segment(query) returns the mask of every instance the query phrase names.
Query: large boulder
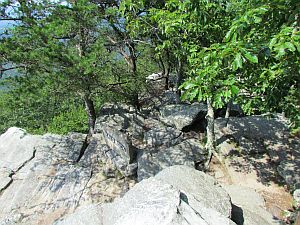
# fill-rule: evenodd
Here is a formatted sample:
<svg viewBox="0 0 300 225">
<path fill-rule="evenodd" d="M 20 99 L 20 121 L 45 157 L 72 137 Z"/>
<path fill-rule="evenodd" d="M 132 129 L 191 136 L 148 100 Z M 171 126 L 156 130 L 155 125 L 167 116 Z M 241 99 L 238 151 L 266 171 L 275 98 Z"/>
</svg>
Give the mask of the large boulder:
<svg viewBox="0 0 300 225">
<path fill-rule="evenodd" d="M 246 117 L 230 117 L 227 126 L 226 125 L 227 119 L 219 118 L 215 120 L 215 131 L 217 142 L 220 146 L 222 154 L 228 154 L 231 149 L 228 149 L 226 144 L 222 145 L 227 142 L 234 142 L 237 148 L 236 150 L 249 154 L 258 153 L 264 153 L 269 152 L 275 156 L 273 157 L 277 157 L 278 152 L 282 152 L 287 147 L 286 142 L 288 138 L 289 134 L 289 130 L 287 125 L 287 121 L 283 118 L 279 116 L 275 117 L 259 116 L 250 116 Z"/>
<path fill-rule="evenodd" d="M 110 204 L 92 205 L 79 209 L 73 214 L 53 224 L 56 225 L 98 225 L 152 225 L 156 224 L 165 225 L 214 225 L 218 224 L 231 225 L 236 224 L 230 220 L 231 210 L 231 206 L 230 199 L 227 193 L 217 184 L 215 180 L 207 175 L 192 168 L 184 166 L 174 166 L 164 170 L 156 176 L 142 181 L 135 186 L 121 198 Z"/>
<path fill-rule="evenodd" d="M 245 187 L 234 185 L 227 185 L 229 186 L 224 185 L 223 188 L 227 191 L 231 198 L 233 206 L 232 213 L 232 219 L 239 225 L 255 225 L 259 224 L 270 225 L 281 225 L 280 221 L 274 219 L 271 213 L 266 210 L 265 202 L 262 196 L 253 189 Z"/>
<path fill-rule="evenodd" d="M 0 198 L 0 225 L 19 224 L 51 224 L 54 220 L 63 215 L 73 212 L 78 206 L 95 202 L 109 202 L 122 193 L 125 182 L 114 177 L 105 177 L 102 172 L 106 163 L 102 149 L 97 147 L 98 145 L 89 145 L 85 150 L 85 145 L 86 135 L 78 134 L 72 134 L 65 136 L 61 136 L 49 134 L 43 136 L 39 136 L 27 134 L 24 130 L 16 128 L 11 128 L 7 132 L 0 136 L 0 153 L 1 157 L 0 170 L 1 189 Z M 95 137 L 98 141 L 103 142 Z"/>
<path fill-rule="evenodd" d="M 144 142 L 148 148 L 157 148 L 162 147 L 167 148 L 165 147 L 170 147 L 179 143 L 183 140 L 182 133 L 182 132 L 172 127 L 166 125 L 154 119 L 147 119 L 145 125 L 147 129 L 144 134 Z"/>
<path fill-rule="evenodd" d="M 131 106 L 124 104 L 117 104 L 107 103 L 102 106 L 100 111 L 100 115 L 96 120 L 95 129 L 96 133 L 102 132 L 103 128 L 108 126 L 112 127 L 116 130 L 124 132 L 134 137 L 138 138 L 142 136 L 144 131 L 143 125 L 145 119 L 141 113 L 137 112 L 137 110 Z"/>
<path fill-rule="evenodd" d="M 104 126 L 102 131 L 106 144 L 108 147 L 105 151 L 106 156 L 112 160 L 112 161 L 119 170 L 120 172 L 126 176 L 129 176 L 135 174 L 137 165 L 135 162 L 136 162 L 136 158 L 137 152 L 135 148 L 133 147 L 129 138 L 127 135 L 115 129 L 108 126 Z"/>
<path fill-rule="evenodd" d="M 141 101 L 143 109 L 147 109 L 152 111 L 159 110 L 160 107 L 167 105 L 174 104 L 178 104 L 182 101 L 180 101 L 180 96 L 174 91 L 168 90 L 164 90 L 164 84 L 162 85 L 161 79 L 160 81 L 156 82 L 151 82 L 147 94 L 146 92 L 144 96 L 141 96 Z M 159 91 L 152 87 L 154 86 L 158 86 L 156 85 L 161 86 Z"/>
<path fill-rule="evenodd" d="M 288 159 L 284 160 L 280 162 L 279 167 L 278 165 L 277 170 L 279 174 L 291 188 L 292 189 L 299 187 L 300 187 L 300 161 L 299 157 L 293 156 L 296 158 Z"/>
<path fill-rule="evenodd" d="M 215 126 L 215 130 L 218 147 L 223 155 L 229 155 L 238 151 L 241 154 L 267 154 L 271 162 L 279 166 L 277 168 L 278 173 L 292 189 L 300 185 L 300 140 L 297 138 L 290 139 L 290 132 L 288 126 L 288 121 L 280 115 L 276 114 L 272 116 L 251 116 L 239 118 L 230 117 L 227 127 L 226 124 L 227 119 L 221 118 L 216 119 Z"/>
<path fill-rule="evenodd" d="M 165 149 L 161 149 L 157 152 L 145 151 L 142 155 L 138 160 L 138 181 L 148 178 L 155 175 L 159 172 L 165 168 L 176 165 L 185 165 L 190 167 L 195 168 L 196 163 L 203 162 L 206 158 L 206 152 L 203 146 L 199 142 L 199 141 L 194 139 L 190 139 L 184 141 L 179 144 Z"/>
<path fill-rule="evenodd" d="M 199 103 L 196 103 L 192 104 L 182 104 L 166 105 L 162 107 L 160 107 L 160 120 L 167 124 L 171 126 L 175 126 L 178 130 L 182 130 L 185 127 L 190 125 L 194 122 L 198 122 L 202 120 L 204 120 L 205 116 L 207 113 L 207 107 L 205 104 Z"/>
</svg>

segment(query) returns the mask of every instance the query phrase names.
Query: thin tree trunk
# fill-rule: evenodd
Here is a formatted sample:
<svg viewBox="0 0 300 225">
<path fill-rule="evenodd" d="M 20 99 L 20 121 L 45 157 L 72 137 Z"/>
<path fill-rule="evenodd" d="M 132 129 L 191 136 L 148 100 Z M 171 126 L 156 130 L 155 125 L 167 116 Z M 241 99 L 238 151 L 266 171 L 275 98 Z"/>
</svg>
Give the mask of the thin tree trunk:
<svg viewBox="0 0 300 225">
<path fill-rule="evenodd" d="M 229 121 L 230 113 L 232 105 L 232 99 L 227 103 L 226 114 L 225 112 L 226 125 L 226 127 Z"/>
<path fill-rule="evenodd" d="M 176 87 L 176 91 L 180 96 L 180 92 L 179 87 L 182 83 L 183 79 L 183 67 L 181 58 L 178 58 L 177 71 Z"/>
<path fill-rule="evenodd" d="M 3 68 L 1 64 L 0 65 L 0 79 L 2 78 L 4 71 L 3 73 Z"/>
<path fill-rule="evenodd" d="M 138 93 L 133 93 L 132 98 L 131 96 L 132 100 L 132 105 L 138 110 L 140 110 L 141 106 L 140 105 L 139 97 Z"/>
<path fill-rule="evenodd" d="M 297 217 L 295 223 L 295 225 L 300 225 L 300 212 L 298 212 Z"/>
<path fill-rule="evenodd" d="M 214 123 L 214 110 L 213 108 L 211 99 L 207 99 L 207 105 L 208 109 L 206 117 L 207 121 L 207 142 L 205 147 L 208 152 L 208 159 L 206 163 L 205 167 L 206 171 L 209 167 L 210 162 L 213 154 L 215 151 L 215 142 Z"/>
<path fill-rule="evenodd" d="M 137 59 L 135 49 L 135 45 L 132 43 L 127 43 L 127 46 L 129 50 L 129 63 L 132 74 L 135 81 L 137 81 L 137 65 L 136 63 Z M 132 103 L 134 107 L 136 107 L 137 110 L 140 110 L 140 106 L 139 95 L 136 89 L 132 96 Z"/>
<path fill-rule="evenodd" d="M 163 76 L 163 78 L 164 76 L 166 80 L 165 81 L 165 90 L 168 90 L 169 88 L 169 80 L 170 68 L 170 64 L 168 60 L 169 60 L 169 54 L 167 51 L 166 55 L 167 53 L 166 59 L 167 57 L 167 61 L 165 63 L 164 61 L 161 56 L 160 58 L 159 56 L 159 62 L 162 68 Z"/>
<path fill-rule="evenodd" d="M 229 118 L 232 104 L 232 100 L 230 100 L 227 104 L 226 112 L 225 117 L 227 120 Z"/>
<path fill-rule="evenodd" d="M 83 98 L 84 98 L 85 105 L 85 109 L 87 113 L 88 117 L 88 121 L 89 135 L 91 136 L 94 132 L 95 125 L 96 119 L 96 114 L 94 105 L 93 101 L 90 97 L 89 95 L 85 94 Z"/>
</svg>

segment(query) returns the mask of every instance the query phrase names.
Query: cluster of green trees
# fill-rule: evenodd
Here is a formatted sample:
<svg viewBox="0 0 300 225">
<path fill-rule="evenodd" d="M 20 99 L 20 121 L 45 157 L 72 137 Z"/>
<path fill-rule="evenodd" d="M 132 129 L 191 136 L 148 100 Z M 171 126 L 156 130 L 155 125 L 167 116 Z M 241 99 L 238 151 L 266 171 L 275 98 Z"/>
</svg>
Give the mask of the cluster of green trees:
<svg viewBox="0 0 300 225">
<path fill-rule="evenodd" d="M 65 132 L 73 128 L 87 129 L 84 120 L 89 119 L 88 128 L 92 131 L 95 120 L 95 106 L 112 98 L 122 100 L 126 99 L 139 108 L 138 96 L 143 90 L 145 75 L 161 69 L 166 77 L 172 72 L 177 74 L 177 87 L 183 98 L 192 101 L 205 101 L 208 106 L 208 137 L 207 148 L 214 150 L 214 111 L 218 108 L 229 106 L 232 101 L 241 105 L 248 114 L 268 112 L 281 112 L 291 119 L 294 129 L 300 126 L 300 90 L 299 86 L 300 74 L 300 4 L 298 0 L 133 0 L 113 0 L 109 1 L 95 0 L 67 0 L 59 2 L 47 1 L 4 0 L 0 5 L 1 19 L 14 20 L 16 25 L 0 38 L 0 53 L 2 65 L 13 63 L 22 75 L 14 79 L 5 80 L 10 84 L 9 90 L 0 94 L 0 118 L 4 126 L 19 125 L 31 130 Z"/>
<path fill-rule="evenodd" d="M 0 97 L 0 131 L 4 130 L 10 126 L 22 127 L 34 133 L 42 133 L 46 132 L 65 133 L 70 131 L 93 132 L 97 110 L 102 103 L 109 100 L 126 100 L 139 108 L 138 95 L 143 89 L 143 77 L 153 71 L 158 69 L 152 57 L 154 52 L 145 45 L 138 45 L 131 40 L 124 21 L 118 12 L 119 1 L 108 2 L 83 0 L 73 1 L 36 1 L 8 0 L 2 2 L 0 6 L 0 17 L 2 21 L 14 21 L 13 26 L 7 27 L 1 35 L 0 42 L 0 53 L 2 69 L 6 74 L 17 69 L 19 75 L 2 80 L 2 89 Z"/>
</svg>

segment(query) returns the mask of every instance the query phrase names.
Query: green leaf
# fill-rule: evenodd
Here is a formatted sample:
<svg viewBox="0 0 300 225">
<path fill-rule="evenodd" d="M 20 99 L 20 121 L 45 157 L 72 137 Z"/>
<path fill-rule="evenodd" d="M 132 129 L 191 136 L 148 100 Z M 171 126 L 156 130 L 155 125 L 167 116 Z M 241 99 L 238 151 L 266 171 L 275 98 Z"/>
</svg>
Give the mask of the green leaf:
<svg viewBox="0 0 300 225">
<path fill-rule="evenodd" d="M 194 89 L 190 92 L 189 99 L 190 101 L 194 100 L 198 94 L 199 93 L 198 89 Z"/>
<path fill-rule="evenodd" d="M 284 45 L 284 47 L 288 49 L 293 52 L 296 50 L 295 46 L 290 42 L 285 42 Z"/>
<path fill-rule="evenodd" d="M 233 85 L 230 87 L 232 95 L 237 95 L 239 91 L 239 88 L 237 86 Z"/>
<path fill-rule="evenodd" d="M 235 59 L 233 63 L 233 69 L 235 72 L 238 68 L 242 68 L 242 57 L 241 53 L 238 53 L 235 57 Z"/>
<path fill-rule="evenodd" d="M 285 49 L 283 45 L 279 46 L 276 50 L 277 50 L 277 55 L 275 56 L 276 58 L 280 58 L 280 57 L 285 55 Z"/>
<path fill-rule="evenodd" d="M 277 42 L 277 38 L 275 37 L 271 39 L 269 46 L 270 48 L 274 47 L 274 46 L 276 43 Z"/>
<path fill-rule="evenodd" d="M 229 42 L 233 29 L 230 29 L 226 34 L 225 38 L 224 39 L 225 42 Z"/>
<path fill-rule="evenodd" d="M 255 16 L 254 19 L 255 24 L 256 23 L 260 23 L 262 20 L 262 18 L 258 17 Z"/>
<path fill-rule="evenodd" d="M 298 52 L 300 53 L 300 44 L 297 42 L 294 43 L 294 44 L 296 47 Z"/>
<path fill-rule="evenodd" d="M 243 54 L 247 60 L 248 60 L 253 63 L 258 63 L 258 59 L 256 55 L 254 55 L 247 51 L 244 51 L 244 54 Z"/>
</svg>

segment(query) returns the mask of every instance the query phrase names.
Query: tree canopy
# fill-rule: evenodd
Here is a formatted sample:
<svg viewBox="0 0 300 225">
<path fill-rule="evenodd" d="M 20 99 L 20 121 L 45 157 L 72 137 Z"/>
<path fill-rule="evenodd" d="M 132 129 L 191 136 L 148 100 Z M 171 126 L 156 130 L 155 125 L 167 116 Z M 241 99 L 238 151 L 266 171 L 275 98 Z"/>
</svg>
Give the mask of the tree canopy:
<svg viewBox="0 0 300 225">
<path fill-rule="evenodd" d="M 16 25 L 1 36 L 0 45 L 1 64 L 13 63 L 24 76 L 18 77 L 18 85 L 11 89 L 12 93 L 44 93 L 46 98 L 51 96 L 50 108 L 70 101 L 74 103 L 73 109 L 84 102 L 89 121 L 89 128 L 92 129 L 96 117 L 94 102 L 102 102 L 114 97 L 118 99 L 122 96 L 130 100 L 135 106 L 139 107 L 138 101 L 145 75 L 161 69 L 166 77 L 172 72 L 177 74 L 177 86 L 181 91 L 183 99 L 190 101 L 205 101 L 211 110 L 207 118 L 211 125 L 208 134 L 213 132 L 214 111 L 232 101 L 241 105 L 247 114 L 255 114 L 269 112 L 281 112 L 291 119 L 293 127 L 297 128 L 300 124 L 300 93 L 299 89 L 300 69 L 300 6 L 298 0 L 216 0 L 173 0 L 157 1 L 137 0 L 107 1 L 95 0 L 63 1 L 63 4 L 51 1 L 37 1 L 7 0 L 1 3 L 1 19 L 15 21 Z M 208 148 L 214 149 L 214 138 L 212 134 Z M 62 117 L 53 111 L 52 119 Z M 11 92 L 2 95 L 2 103 L 3 98 Z M 31 101 L 33 109 L 35 100 Z M 63 101 L 58 104 L 60 97 Z"/>
</svg>

